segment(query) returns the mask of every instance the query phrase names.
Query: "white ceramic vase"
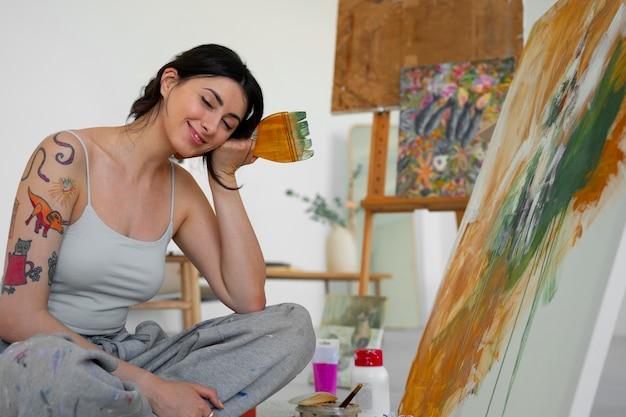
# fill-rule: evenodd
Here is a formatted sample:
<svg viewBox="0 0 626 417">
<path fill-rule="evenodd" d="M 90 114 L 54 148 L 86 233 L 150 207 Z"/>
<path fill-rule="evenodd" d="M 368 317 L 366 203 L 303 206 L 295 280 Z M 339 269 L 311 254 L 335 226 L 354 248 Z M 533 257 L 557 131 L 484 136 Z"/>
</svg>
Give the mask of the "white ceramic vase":
<svg viewBox="0 0 626 417">
<path fill-rule="evenodd" d="M 357 260 L 357 253 L 355 241 L 353 236 L 348 229 L 339 225 L 333 224 L 326 240 L 326 263 L 328 272 L 358 272 L 359 268 Z"/>
</svg>

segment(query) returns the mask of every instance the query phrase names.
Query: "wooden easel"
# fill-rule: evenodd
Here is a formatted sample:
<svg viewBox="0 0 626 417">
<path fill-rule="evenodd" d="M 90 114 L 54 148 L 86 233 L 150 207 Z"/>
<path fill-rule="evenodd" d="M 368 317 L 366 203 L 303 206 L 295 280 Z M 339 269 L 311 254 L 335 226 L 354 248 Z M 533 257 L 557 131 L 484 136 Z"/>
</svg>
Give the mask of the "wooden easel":
<svg viewBox="0 0 626 417">
<path fill-rule="evenodd" d="M 456 215 L 457 225 L 459 225 L 468 201 L 468 197 L 443 197 L 407 198 L 384 195 L 389 125 L 390 114 L 388 110 L 374 113 L 371 147 L 369 163 L 367 195 L 361 204 L 365 211 L 364 220 L 364 234 L 363 238 L 359 287 L 359 295 L 366 295 L 369 287 L 370 275 L 371 252 L 373 235 L 373 220 L 376 213 L 410 212 L 416 209 L 427 209 L 433 211 L 454 211 Z"/>
<path fill-rule="evenodd" d="M 399 103 L 399 74 L 402 67 L 448 62 L 519 56 L 522 48 L 522 0 L 339 0 L 332 112 L 374 111 L 369 165 L 367 195 L 361 204 L 365 211 L 359 290 L 359 295 L 366 295 L 369 284 L 374 214 L 381 213 L 408 212 L 419 208 L 434 211 L 454 211 L 459 225 L 469 198 L 430 197 L 426 198 L 404 198 L 384 195 L 390 109 L 397 108 Z"/>
</svg>

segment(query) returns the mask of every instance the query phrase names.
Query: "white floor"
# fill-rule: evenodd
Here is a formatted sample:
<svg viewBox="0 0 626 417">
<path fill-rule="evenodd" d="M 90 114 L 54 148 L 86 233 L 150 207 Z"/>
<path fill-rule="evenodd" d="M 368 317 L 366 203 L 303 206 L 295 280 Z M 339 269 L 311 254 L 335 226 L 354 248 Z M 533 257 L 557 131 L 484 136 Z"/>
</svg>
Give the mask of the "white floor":
<svg viewBox="0 0 626 417">
<path fill-rule="evenodd" d="M 622 417 L 626 416 L 626 336 L 622 336 L 613 338 L 599 385 L 591 415 L 593 417 Z"/>
<path fill-rule="evenodd" d="M 626 417 L 626 337 L 617 337 L 613 339 L 601 379 L 592 412 L 590 417 Z M 385 330 L 383 349 L 385 353 L 385 365 L 390 375 L 390 389 L 392 410 L 396 410 L 404 391 L 406 379 L 418 345 L 419 334 L 417 330 L 400 331 L 396 330 Z M 284 388 L 257 408 L 257 417 L 288 417 L 295 416 L 294 406 L 290 405 L 287 401 L 296 396 L 312 392 L 314 388 L 306 381 L 311 369 L 308 367 Z M 337 394 L 340 399 L 347 395 L 348 390 L 339 389 Z"/>
<path fill-rule="evenodd" d="M 626 417 L 626 336 L 618 336 L 613 339 L 602 374 L 592 412 L 590 417 Z M 385 330 L 383 348 L 385 355 L 385 365 L 390 374 L 390 390 L 392 410 L 396 410 L 404 392 L 406 379 L 418 345 L 420 331 L 416 330 Z M 257 417 L 290 417 L 295 415 L 294 407 L 286 402 L 296 396 L 313 392 L 313 387 L 307 381 L 310 370 L 308 366 L 303 372 L 284 388 L 257 408 Z M 136 324 L 144 320 L 151 319 L 161 323 L 166 330 L 180 328 L 181 319 L 179 314 L 173 314 L 162 311 L 133 311 L 129 317 L 128 329 L 133 329 Z M 202 317 L 216 317 L 224 314 L 228 314 L 228 310 L 219 303 L 203 303 Z M 348 390 L 339 389 L 337 394 L 340 398 L 348 394 Z"/>
</svg>

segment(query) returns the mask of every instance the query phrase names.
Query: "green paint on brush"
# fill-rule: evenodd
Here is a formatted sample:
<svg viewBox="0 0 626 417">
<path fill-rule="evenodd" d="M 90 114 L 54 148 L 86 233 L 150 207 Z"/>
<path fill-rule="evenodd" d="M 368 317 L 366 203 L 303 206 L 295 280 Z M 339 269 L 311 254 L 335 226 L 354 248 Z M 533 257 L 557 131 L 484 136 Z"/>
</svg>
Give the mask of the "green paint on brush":
<svg viewBox="0 0 626 417">
<path fill-rule="evenodd" d="M 289 114 L 292 119 L 293 119 L 294 123 L 296 123 L 305 119 L 306 117 L 306 112 L 302 111 L 298 111 L 296 112 L 290 112 Z"/>
<path fill-rule="evenodd" d="M 308 137 L 310 133 L 307 120 L 305 120 L 307 116 L 305 111 L 289 112 L 289 115 L 292 128 L 292 134 L 294 138 L 295 153 L 300 156 L 298 160 L 305 160 L 310 158 L 314 155 L 314 151 L 310 149 L 312 145 L 312 141 Z"/>
</svg>

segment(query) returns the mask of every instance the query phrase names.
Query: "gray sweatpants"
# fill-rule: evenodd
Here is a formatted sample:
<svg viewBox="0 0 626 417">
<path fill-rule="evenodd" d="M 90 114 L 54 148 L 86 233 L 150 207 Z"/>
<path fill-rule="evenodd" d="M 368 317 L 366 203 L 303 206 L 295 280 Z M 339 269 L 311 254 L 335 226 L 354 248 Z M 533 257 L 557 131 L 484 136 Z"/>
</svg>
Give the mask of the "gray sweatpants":
<svg viewBox="0 0 626 417">
<path fill-rule="evenodd" d="M 110 354 L 149 371 L 164 379 L 189 381 L 215 388 L 225 408 L 215 412 L 219 417 L 236 417 L 255 406 L 292 380 L 310 362 L 315 346 L 315 338 L 308 312 L 302 307 L 291 303 L 267 307 L 262 313 L 235 314 L 202 322 L 190 330 L 169 338 L 156 323 L 148 321 L 138 325 L 134 336 L 123 330 L 113 335 L 86 337 Z M 102 351 L 83 349 L 62 335 L 47 336 L 37 335 L 27 340 L 8 345 L 0 340 L 0 417 L 154 417 L 147 400 L 133 384 L 125 383 L 110 373 L 116 368 L 116 360 Z"/>
</svg>

